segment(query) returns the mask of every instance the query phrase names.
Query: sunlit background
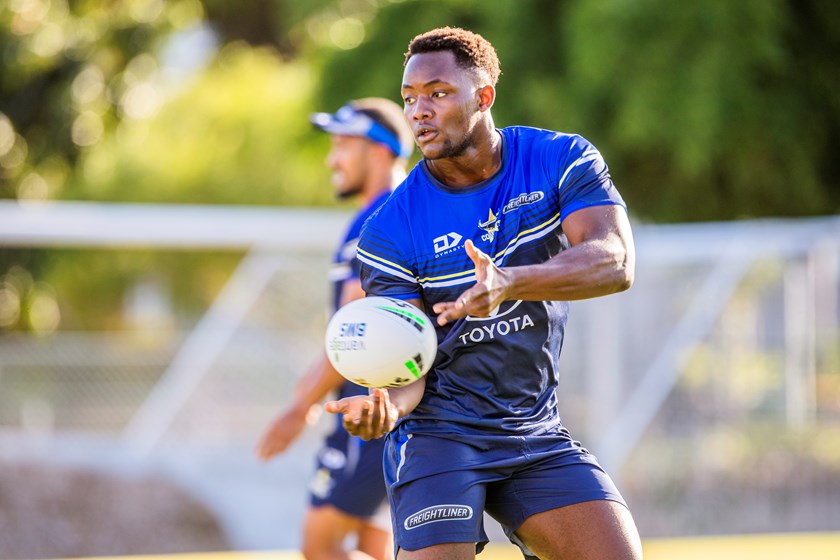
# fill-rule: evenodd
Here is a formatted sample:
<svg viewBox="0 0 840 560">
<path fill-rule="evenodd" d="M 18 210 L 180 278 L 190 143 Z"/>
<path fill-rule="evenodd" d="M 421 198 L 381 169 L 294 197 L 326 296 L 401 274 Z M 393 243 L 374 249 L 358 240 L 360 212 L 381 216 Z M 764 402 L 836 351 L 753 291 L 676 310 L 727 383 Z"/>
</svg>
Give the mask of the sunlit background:
<svg viewBox="0 0 840 560">
<path fill-rule="evenodd" d="M 350 98 L 376 95 L 398 100 L 404 50 L 413 35 L 441 25 L 465 26 L 486 36 L 498 49 L 503 71 L 493 112 L 497 126 L 522 124 L 582 134 L 600 148 L 630 209 L 639 255 L 636 287 L 626 294 L 574 304 L 564 356 L 560 416 L 618 479 L 645 538 L 840 529 L 840 157 L 840 4 L 827 0 L 702 1 L 464 0 L 0 0 L 0 463 L 0 558 L 41 558 L 190 551 L 296 549 L 311 462 L 326 418 L 279 460 L 265 466 L 252 458 L 252 446 L 319 348 L 327 310 L 326 264 L 353 205 L 334 202 L 324 161 L 329 141 L 307 122 L 312 110 L 335 110 Z"/>
</svg>

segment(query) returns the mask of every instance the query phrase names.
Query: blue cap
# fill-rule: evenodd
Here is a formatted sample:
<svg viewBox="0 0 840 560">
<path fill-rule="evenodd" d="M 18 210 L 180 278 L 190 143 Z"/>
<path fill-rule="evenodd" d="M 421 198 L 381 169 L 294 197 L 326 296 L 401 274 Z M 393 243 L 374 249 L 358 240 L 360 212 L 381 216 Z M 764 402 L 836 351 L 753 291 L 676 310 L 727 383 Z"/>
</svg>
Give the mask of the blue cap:
<svg viewBox="0 0 840 560">
<path fill-rule="evenodd" d="M 384 145 L 397 157 L 410 157 L 414 145 L 401 142 L 399 137 L 369 115 L 355 108 L 350 104 L 346 104 L 333 114 L 320 112 L 311 115 L 310 120 L 314 126 L 328 133 L 352 136 L 362 137 Z M 401 124 L 402 128 L 407 125 Z"/>
</svg>

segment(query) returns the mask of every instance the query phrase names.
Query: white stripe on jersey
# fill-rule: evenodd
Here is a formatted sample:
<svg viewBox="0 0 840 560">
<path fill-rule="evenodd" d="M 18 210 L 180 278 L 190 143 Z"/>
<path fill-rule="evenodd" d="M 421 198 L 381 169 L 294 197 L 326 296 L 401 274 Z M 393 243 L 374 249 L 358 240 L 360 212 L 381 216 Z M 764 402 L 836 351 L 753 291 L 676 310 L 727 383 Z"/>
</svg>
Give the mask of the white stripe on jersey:
<svg viewBox="0 0 840 560">
<path fill-rule="evenodd" d="M 397 265 L 363 251 L 358 251 L 357 258 L 361 261 L 383 272 L 413 283 L 419 284 L 424 288 L 439 288 L 476 283 L 474 271 L 464 271 L 448 275 L 428 278 L 418 279 L 407 274 L 396 268 Z M 528 230 L 522 232 L 508 244 L 508 246 L 496 255 L 493 260 L 497 266 L 502 266 L 506 256 L 508 256 L 520 246 L 526 243 L 553 233 L 560 217 L 559 213 L 553 216 L 546 222 Z"/>
<path fill-rule="evenodd" d="M 560 180 L 557 185 L 559 190 L 561 188 L 567 176 L 572 169 L 581 164 L 587 162 L 600 158 L 600 154 L 597 150 L 591 149 L 586 151 L 565 170 Z"/>
<path fill-rule="evenodd" d="M 521 245 L 529 241 L 543 237 L 547 234 L 552 233 L 556 225 L 560 218 L 560 214 L 558 212 L 546 222 L 529 230 L 521 232 L 509 243 L 507 247 L 497 254 L 494 258 L 494 263 L 498 266 L 502 266 L 503 257 L 510 254 Z"/>
<path fill-rule="evenodd" d="M 417 284 L 418 280 L 414 277 L 408 275 L 395 268 L 383 260 L 378 261 L 367 257 L 361 250 L 357 254 L 357 259 L 366 264 L 381 271 L 404 280 Z"/>
<path fill-rule="evenodd" d="M 400 446 L 399 453 L 400 460 L 395 474 L 395 482 L 399 482 L 400 471 L 404 464 L 406 459 L 405 458 L 406 447 L 408 443 L 413 436 L 413 434 L 408 434 L 405 442 Z"/>
<path fill-rule="evenodd" d="M 501 251 L 493 258 L 494 262 L 497 266 L 503 266 L 505 258 L 511 254 L 520 246 L 526 243 L 553 233 L 560 217 L 559 213 L 553 216 L 546 222 L 534 228 L 520 232 L 518 236 L 511 241 L 506 248 Z M 475 283 L 475 274 L 473 273 L 468 276 L 459 276 L 472 271 L 464 271 L 464 272 L 448 275 L 444 277 L 426 278 L 420 280 L 420 284 L 425 288 L 436 288 Z M 448 278 L 445 280 L 435 281 L 437 278 Z"/>
</svg>

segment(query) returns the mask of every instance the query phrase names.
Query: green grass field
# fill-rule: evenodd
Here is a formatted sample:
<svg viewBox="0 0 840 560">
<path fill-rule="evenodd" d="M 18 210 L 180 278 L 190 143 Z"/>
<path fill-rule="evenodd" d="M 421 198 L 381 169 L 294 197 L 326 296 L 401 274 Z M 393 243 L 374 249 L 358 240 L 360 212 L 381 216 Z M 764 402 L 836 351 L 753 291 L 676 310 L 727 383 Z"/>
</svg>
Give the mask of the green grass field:
<svg viewBox="0 0 840 560">
<path fill-rule="evenodd" d="M 645 560 L 789 560 L 793 558 L 799 558 L 803 560 L 840 560 L 840 533 L 791 533 L 789 534 L 778 534 L 668 539 L 653 539 L 644 542 Z"/>
<path fill-rule="evenodd" d="M 840 533 L 791 533 L 777 534 L 661 539 L 649 539 L 644 542 L 644 560 L 789 560 L 796 557 L 805 560 L 840 560 Z M 100 560 L 302 560 L 298 552 L 280 551 L 262 551 L 258 552 L 224 552 L 122 557 L 99 557 Z M 515 547 L 502 544 L 490 544 L 477 560 L 521 560 L 521 556 Z"/>
</svg>

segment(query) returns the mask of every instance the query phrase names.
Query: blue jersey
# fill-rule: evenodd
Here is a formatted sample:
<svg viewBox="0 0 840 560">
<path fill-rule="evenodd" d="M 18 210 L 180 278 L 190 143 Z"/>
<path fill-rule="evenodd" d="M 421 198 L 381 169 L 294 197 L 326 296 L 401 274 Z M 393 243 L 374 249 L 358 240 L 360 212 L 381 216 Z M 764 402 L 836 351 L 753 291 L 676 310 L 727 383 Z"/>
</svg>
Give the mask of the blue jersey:
<svg viewBox="0 0 840 560">
<path fill-rule="evenodd" d="M 469 238 L 500 267 L 543 263 L 569 246 L 560 227 L 567 215 L 586 207 L 624 203 L 610 179 L 609 171 L 600 153 L 582 137 L 527 127 L 502 128 L 502 166 L 491 178 L 466 188 L 450 188 L 435 179 L 422 160 L 378 212 L 367 221 L 358 243 L 358 258 L 362 264 L 362 287 L 369 294 L 421 300 L 433 320 L 433 304 L 453 300 L 475 283 L 474 265 L 465 252 L 464 241 Z M 437 329 L 439 348 L 435 362 L 427 377 L 425 395 L 415 410 L 400 421 L 417 433 L 462 433 L 537 434 L 561 429 L 556 393 L 559 377 L 559 358 L 569 305 L 562 301 L 507 301 L 489 318 L 467 317 Z"/>
<path fill-rule="evenodd" d="M 391 191 L 385 191 L 367 206 L 358 212 L 349 226 L 343 239 L 334 256 L 332 265 L 329 273 L 329 277 L 333 285 L 332 311 L 337 310 L 340 305 L 341 296 L 344 283 L 348 280 L 359 278 L 360 270 L 360 265 L 356 257 L 356 249 L 360 232 L 364 223 L 387 199 L 390 195 Z M 340 387 L 337 399 L 355 395 L 368 394 L 367 388 L 352 383 L 348 381 Z"/>
</svg>

